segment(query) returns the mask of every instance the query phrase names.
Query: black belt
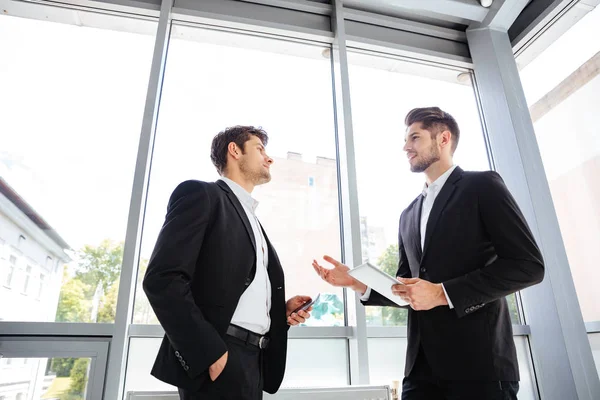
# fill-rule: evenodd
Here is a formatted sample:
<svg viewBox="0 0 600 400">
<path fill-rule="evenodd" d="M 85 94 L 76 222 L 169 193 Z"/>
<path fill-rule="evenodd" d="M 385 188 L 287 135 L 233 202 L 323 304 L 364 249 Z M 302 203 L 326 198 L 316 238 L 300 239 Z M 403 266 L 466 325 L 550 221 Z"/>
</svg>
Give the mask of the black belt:
<svg viewBox="0 0 600 400">
<path fill-rule="evenodd" d="M 229 325 L 226 333 L 247 343 L 255 346 L 261 349 L 266 349 L 269 344 L 269 338 L 255 333 L 243 328 L 239 327 L 235 325 Z"/>
</svg>

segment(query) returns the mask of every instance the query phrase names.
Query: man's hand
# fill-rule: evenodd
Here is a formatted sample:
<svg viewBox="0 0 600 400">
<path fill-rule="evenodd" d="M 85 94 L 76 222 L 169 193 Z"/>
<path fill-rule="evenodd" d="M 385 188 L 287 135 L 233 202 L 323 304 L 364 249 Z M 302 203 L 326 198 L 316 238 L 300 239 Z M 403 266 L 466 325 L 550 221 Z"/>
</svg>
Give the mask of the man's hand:
<svg viewBox="0 0 600 400">
<path fill-rule="evenodd" d="M 287 321 L 290 326 L 294 326 L 305 322 L 310 316 L 309 310 L 310 311 L 312 310 L 312 306 L 307 309 L 306 311 L 302 310 L 298 311 L 298 313 L 291 313 L 296 309 L 306 303 L 312 301 L 311 297 L 307 296 L 296 296 L 289 299 L 286 303 L 286 313 Z"/>
<path fill-rule="evenodd" d="M 408 302 L 412 309 L 418 311 L 424 311 L 429 310 L 438 306 L 448 305 L 448 303 L 443 289 L 442 284 L 435 284 L 428 281 L 417 278 L 397 278 L 401 284 L 392 285 L 392 292 Z"/>
<path fill-rule="evenodd" d="M 214 381 L 219 377 L 225 367 L 227 363 L 228 357 L 228 352 L 225 352 L 223 356 L 213 364 L 209 367 L 209 375 L 211 380 Z"/>
<path fill-rule="evenodd" d="M 348 274 L 350 268 L 329 256 L 325 255 L 323 259 L 333 265 L 333 269 L 324 268 L 314 259 L 312 264 L 314 269 L 321 277 L 324 280 L 333 286 L 350 288 L 362 295 L 366 292 L 367 286 L 357 280 Z"/>
</svg>

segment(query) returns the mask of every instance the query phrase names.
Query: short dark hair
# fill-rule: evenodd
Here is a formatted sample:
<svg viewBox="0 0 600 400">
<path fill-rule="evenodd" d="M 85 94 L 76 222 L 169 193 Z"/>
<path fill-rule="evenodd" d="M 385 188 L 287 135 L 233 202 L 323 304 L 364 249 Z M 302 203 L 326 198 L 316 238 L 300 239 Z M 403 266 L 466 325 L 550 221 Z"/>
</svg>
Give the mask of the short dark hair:
<svg viewBox="0 0 600 400">
<path fill-rule="evenodd" d="M 266 146 L 268 141 L 268 135 L 261 127 L 245 126 L 236 125 L 238 126 L 229 127 L 217 134 L 213 139 L 211 147 L 211 160 L 221 176 L 225 172 L 227 165 L 227 156 L 229 143 L 234 142 L 241 150 L 244 155 L 245 151 L 245 144 L 253 135 L 260 139 L 264 146 Z"/>
<path fill-rule="evenodd" d="M 406 115 L 405 124 L 407 127 L 415 123 L 421 122 L 422 129 L 430 131 L 432 138 L 435 138 L 438 134 L 444 130 L 450 131 L 452 135 L 452 154 L 456 150 L 460 136 L 460 131 L 456 120 L 449 113 L 445 112 L 438 107 L 427 107 L 423 108 L 416 108 L 412 110 Z"/>
</svg>

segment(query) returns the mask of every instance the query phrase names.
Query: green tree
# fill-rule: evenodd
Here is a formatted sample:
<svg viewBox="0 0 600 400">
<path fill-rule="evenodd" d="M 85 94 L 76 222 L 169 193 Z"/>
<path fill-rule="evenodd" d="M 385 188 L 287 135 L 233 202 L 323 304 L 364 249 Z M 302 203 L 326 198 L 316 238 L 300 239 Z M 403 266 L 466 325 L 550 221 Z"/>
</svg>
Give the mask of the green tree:
<svg viewBox="0 0 600 400">
<path fill-rule="evenodd" d="M 74 364 L 76 359 L 74 358 L 52 358 L 51 361 L 50 371 L 54 373 L 58 377 L 69 377 Z"/>
<path fill-rule="evenodd" d="M 77 252 L 75 274 L 71 278 L 66 265 L 63 275 L 63 284 L 60 296 L 56 320 L 62 322 L 92 322 L 113 323 L 115 317 L 123 252 L 123 243 L 104 239 L 97 247 L 87 245 Z M 136 299 L 134 316 L 143 316 L 144 320 L 135 323 L 158 323 L 149 305 L 143 296 Z M 148 260 L 141 258 L 139 275 L 136 289 L 138 294 L 142 292 L 142 280 L 148 265 Z M 98 306 L 98 312 L 94 321 L 91 320 L 92 303 L 97 290 L 101 295 Z"/>
<path fill-rule="evenodd" d="M 114 323 L 115 319 L 116 311 L 116 307 L 119 287 L 119 283 L 118 281 L 112 285 L 108 291 L 103 297 L 100 303 L 96 322 L 101 323 Z"/>
<path fill-rule="evenodd" d="M 398 269 L 399 257 L 399 249 L 397 243 L 388 247 L 377 261 L 377 266 L 384 272 L 395 277 Z M 395 307 L 381 307 L 381 322 L 383 326 L 403 326 L 407 324 L 408 310 Z"/>
<path fill-rule="evenodd" d="M 90 317 L 91 299 L 86 298 L 89 291 L 89 286 L 77 278 L 70 278 L 68 272 L 67 266 L 65 266 L 63 272 L 63 281 L 57 309 L 56 322 L 90 322 Z"/>
<path fill-rule="evenodd" d="M 81 358 L 76 360 L 70 373 L 70 385 L 68 390 L 60 396 L 60 400 L 79 400 L 84 398 L 86 386 L 88 378 L 88 373 L 89 359 Z"/>
<path fill-rule="evenodd" d="M 122 263 L 123 249 L 124 245 L 123 242 L 116 242 L 106 239 L 95 247 L 87 245 L 77 253 L 78 263 L 76 277 L 89 286 L 88 297 L 92 297 L 99 286 L 105 295 L 110 289 L 119 279 Z"/>
<path fill-rule="evenodd" d="M 136 297 L 134 305 L 134 311 L 133 322 L 139 324 L 160 324 L 154 313 L 147 299 L 143 294 L 143 279 L 147 269 L 149 260 L 145 259 L 141 259 L 138 274 L 136 288 Z"/>
<path fill-rule="evenodd" d="M 511 318 L 512 323 L 515 324 L 520 324 L 520 320 L 518 310 L 516 299 L 517 293 L 512 294 L 506 297 L 508 303 L 508 307 Z"/>
</svg>

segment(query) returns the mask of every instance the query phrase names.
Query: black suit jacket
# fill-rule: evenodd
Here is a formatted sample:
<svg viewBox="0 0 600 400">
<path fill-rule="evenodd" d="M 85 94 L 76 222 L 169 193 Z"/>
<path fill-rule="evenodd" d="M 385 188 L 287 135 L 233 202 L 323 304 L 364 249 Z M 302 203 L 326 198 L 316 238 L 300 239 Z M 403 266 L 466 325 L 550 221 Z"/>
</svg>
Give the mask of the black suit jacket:
<svg viewBox="0 0 600 400">
<path fill-rule="evenodd" d="M 415 311 L 409 308 L 408 321 L 408 345 L 405 369 L 406 377 L 410 374 L 421 346 L 434 375 L 443 380 L 490 380 L 519 381 L 518 365 L 509 312 L 505 296 L 542 281 L 544 274 L 544 267 L 541 253 L 519 208 L 497 172 L 466 172 L 457 167 L 451 174 L 435 200 L 428 220 L 423 252 L 421 248 L 420 221 L 423 196 L 416 198 L 401 215 L 399 227 L 399 265 L 397 277 L 417 277 L 436 283 L 443 283 L 454 309 L 443 306 L 427 311 Z M 373 291 L 366 305 L 396 306 L 392 302 Z"/>
<path fill-rule="evenodd" d="M 256 271 L 256 254 L 254 237 L 250 223 L 240 202 L 225 182 L 220 180 L 215 183 L 196 181 L 185 181 L 177 187 L 170 198 L 166 218 L 159 235 L 143 281 L 143 288 L 158 319 L 166 332 L 151 374 L 161 380 L 181 388 L 196 391 L 209 379 L 208 368 L 228 350 L 223 338 L 242 294 L 252 281 Z M 268 273 L 272 290 L 270 317 L 271 325 L 269 333 L 270 343 L 263 356 L 264 390 L 272 394 L 278 390 L 284 376 L 287 344 L 287 330 L 284 279 L 283 271 L 276 253 L 265 234 L 268 245 Z"/>
</svg>

